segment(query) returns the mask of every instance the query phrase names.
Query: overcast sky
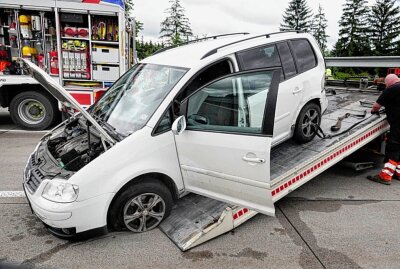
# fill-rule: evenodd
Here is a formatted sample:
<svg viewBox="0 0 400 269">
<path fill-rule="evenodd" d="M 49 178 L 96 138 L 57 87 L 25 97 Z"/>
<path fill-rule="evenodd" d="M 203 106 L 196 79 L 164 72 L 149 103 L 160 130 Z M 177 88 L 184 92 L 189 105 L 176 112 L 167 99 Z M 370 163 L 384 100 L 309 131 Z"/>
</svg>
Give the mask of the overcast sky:
<svg viewBox="0 0 400 269">
<path fill-rule="evenodd" d="M 209 36 L 219 34 L 237 32 L 264 33 L 277 31 L 282 21 L 282 15 L 290 0 L 181 0 L 182 4 L 186 11 L 186 15 L 189 19 L 194 34 L 201 36 L 205 34 Z M 145 41 L 152 40 L 158 40 L 161 21 L 165 19 L 166 15 L 165 11 L 170 5 L 168 0 L 134 0 L 135 5 L 133 15 L 139 20 L 144 23 L 144 30 L 138 35 L 143 36 Z M 338 22 L 341 16 L 343 5 L 346 0 L 307 0 L 309 6 L 315 14 L 320 3 L 324 9 L 328 23 L 327 33 L 330 37 L 328 39 L 328 45 L 330 49 L 336 41 L 338 36 Z M 367 0 L 371 4 L 375 3 L 375 0 Z"/>
</svg>

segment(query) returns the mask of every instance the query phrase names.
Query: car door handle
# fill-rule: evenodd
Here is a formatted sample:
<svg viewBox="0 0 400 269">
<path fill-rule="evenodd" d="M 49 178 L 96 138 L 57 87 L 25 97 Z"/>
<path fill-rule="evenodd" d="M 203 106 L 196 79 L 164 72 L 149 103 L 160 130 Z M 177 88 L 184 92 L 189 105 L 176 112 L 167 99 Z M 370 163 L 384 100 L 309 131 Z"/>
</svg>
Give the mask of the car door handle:
<svg viewBox="0 0 400 269">
<path fill-rule="evenodd" d="M 252 158 L 244 156 L 242 159 L 247 162 L 256 163 L 265 163 L 265 159 L 259 158 L 255 157 L 257 158 Z"/>
<path fill-rule="evenodd" d="M 299 87 L 297 87 L 291 92 L 294 94 L 300 93 L 303 89 Z"/>
</svg>

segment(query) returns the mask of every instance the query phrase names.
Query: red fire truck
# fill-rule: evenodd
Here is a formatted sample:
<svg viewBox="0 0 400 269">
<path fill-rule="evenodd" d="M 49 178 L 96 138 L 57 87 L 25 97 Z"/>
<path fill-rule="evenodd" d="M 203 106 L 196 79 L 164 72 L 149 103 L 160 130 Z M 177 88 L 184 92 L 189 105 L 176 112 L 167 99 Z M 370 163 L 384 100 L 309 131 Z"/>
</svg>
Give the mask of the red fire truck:
<svg viewBox="0 0 400 269">
<path fill-rule="evenodd" d="M 83 107 L 88 107 L 96 101 L 112 83 L 120 77 L 130 66 L 133 58 L 129 49 L 132 38 L 133 20 L 126 18 L 123 0 L 27 0 L 0 0 L 0 106 L 9 108 L 12 120 L 23 129 L 40 130 L 48 128 L 60 118 L 60 106 L 57 101 L 43 89 L 41 85 L 21 69 L 16 59 L 22 57 L 31 60 L 47 72 L 56 81 L 70 92 Z"/>
</svg>

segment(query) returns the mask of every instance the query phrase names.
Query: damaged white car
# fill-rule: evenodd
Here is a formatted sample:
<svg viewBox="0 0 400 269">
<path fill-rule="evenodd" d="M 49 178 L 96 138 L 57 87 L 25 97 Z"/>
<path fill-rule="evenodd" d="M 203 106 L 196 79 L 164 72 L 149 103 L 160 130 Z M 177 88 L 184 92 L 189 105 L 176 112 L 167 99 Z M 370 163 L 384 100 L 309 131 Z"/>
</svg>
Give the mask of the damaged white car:
<svg viewBox="0 0 400 269">
<path fill-rule="evenodd" d="M 300 143 L 312 140 L 315 135 L 315 126 L 321 123 L 321 113 L 328 107 L 323 87 L 325 66 L 323 57 L 312 35 L 297 33 L 280 33 L 268 35 L 236 35 L 204 41 L 166 50 L 142 61 L 122 76 L 99 101 L 85 112 L 72 97 L 43 71 L 32 63 L 26 62 L 29 72 L 55 97 L 65 106 L 77 113 L 43 137 L 29 159 L 24 174 L 24 189 L 33 211 L 54 234 L 63 237 L 72 237 L 80 233 L 94 229 L 128 229 L 134 232 L 143 232 L 157 227 L 169 214 L 175 201 L 188 192 L 195 193 L 271 215 L 275 213 L 269 182 L 271 147 L 293 137 Z"/>
</svg>

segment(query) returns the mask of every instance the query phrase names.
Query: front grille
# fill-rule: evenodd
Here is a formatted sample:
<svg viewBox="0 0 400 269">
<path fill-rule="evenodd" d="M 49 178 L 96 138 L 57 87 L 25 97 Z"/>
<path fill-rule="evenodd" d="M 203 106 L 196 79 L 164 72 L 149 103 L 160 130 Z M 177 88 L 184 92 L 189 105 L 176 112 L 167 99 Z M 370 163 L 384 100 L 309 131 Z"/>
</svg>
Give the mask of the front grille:
<svg viewBox="0 0 400 269">
<path fill-rule="evenodd" d="M 36 167 L 41 163 L 40 159 L 36 161 L 34 154 L 32 154 L 26 169 L 28 170 L 25 173 L 25 185 L 31 193 L 34 193 L 37 189 L 45 177 L 38 168 L 33 168 Z"/>
</svg>

